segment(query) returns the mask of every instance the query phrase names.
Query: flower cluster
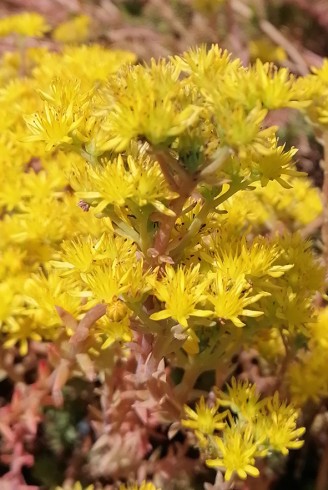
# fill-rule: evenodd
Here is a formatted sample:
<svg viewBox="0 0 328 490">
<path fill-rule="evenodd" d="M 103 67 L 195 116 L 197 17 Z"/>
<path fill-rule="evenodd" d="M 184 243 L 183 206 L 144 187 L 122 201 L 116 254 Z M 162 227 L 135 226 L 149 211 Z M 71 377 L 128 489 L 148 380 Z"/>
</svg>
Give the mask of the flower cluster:
<svg viewBox="0 0 328 490">
<path fill-rule="evenodd" d="M 317 376 L 324 363 L 326 320 L 313 306 L 313 298 L 324 290 L 324 269 L 309 241 L 302 238 L 302 227 L 321 215 L 322 207 L 319 193 L 295 166 L 296 149 L 280 143 L 277 126 L 267 125 L 268 112 L 287 107 L 301 110 L 324 125 L 325 113 L 309 86 L 327 83 L 326 64 L 312 75 L 296 80 L 287 69 L 258 61 L 246 67 L 216 45 L 198 48 L 142 65 L 131 52 L 108 49 L 98 44 L 78 45 L 74 44 L 91 37 L 87 18 L 79 17 L 56 29 L 52 36 L 63 44 L 59 51 L 23 46 L 24 53 L 3 56 L 0 68 L 0 214 L 0 332 L 4 350 L 17 348 L 20 356 L 27 356 L 35 344 L 45 345 L 52 374 L 48 376 L 45 391 L 57 405 L 63 402 L 62 389 L 70 378 L 82 377 L 91 383 L 97 380 L 97 403 L 92 412 L 94 433 L 98 438 L 89 453 L 107 464 L 90 464 L 97 479 L 105 476 L 121 485 L 120 490 L 153 490 L 179 474 L 171 461 L 179 454 L 188 468 L 190 481 L 197 469 L 190 464 L 187 445 L 172 445 L 164 456 L 157 451 L 152 438 L 162 440 L 166 429 L 175 430 L 185 406 L 184 428 L 193 429 L 208 467 L 221 468 L 227 480 L 259 475 L 254 459 L 300 447 L 303 428 L 297 428 L 298 413 L 277 395 L 261 398 L 250 384 L 233 381 L 225 393 L 218 389 L 210 405 L 201 397 L 194 410 L 188 406 L 197 379 L 208 370 L 216 373 L 221 388 L 235 366 L 233 361 L 242 351 L 255 347 L 275 373 L 275 353 L 283 366 L 294 355 L 283 381 L 296 404 L 327 395 L 327 378 Z M 31 13 L 0 21 L 0 35 L 40 36 L 49 29 L 43 18 Z M 196 2 L 199 9 L 209 9 L 214 2 Z M 310 387 L 301 390 L 305 379 Z M 181 370 L 182 381 L 174 379 Z M 34 419 L 33 437 L 38 426 Z"/>
<path fill-rule="evenodd" d="M 255 464 L 255 459 L 266 457 L 274 453 L 288 454 L 289 449 L 297 449 L 303 445 L 303 441 L 299 440 L 306 430 L 302 427 L 297 428 L 298 413 L 292 406 L 280 402 L 277 391 L 274 396 L 261 399 L 255 390 L 255 386 L 245 382 L 237 382 L 233 377 L 231 385 L 227 387 L 227 392 L 217 392 L 211 407 L 202 397 L 193 411 L 189 406 L 185 406 L 185 412 L 188 418 L 181 421 L 183 426 L 194 430 L 201 449 L 206 455 L 206 466 L 225 470 L 225 480 L 230 480 L 236 473 L 240 479 L 246 479 L 247 475 L 255 477 L 259 476 L 259 471 Z"/>
</svg>

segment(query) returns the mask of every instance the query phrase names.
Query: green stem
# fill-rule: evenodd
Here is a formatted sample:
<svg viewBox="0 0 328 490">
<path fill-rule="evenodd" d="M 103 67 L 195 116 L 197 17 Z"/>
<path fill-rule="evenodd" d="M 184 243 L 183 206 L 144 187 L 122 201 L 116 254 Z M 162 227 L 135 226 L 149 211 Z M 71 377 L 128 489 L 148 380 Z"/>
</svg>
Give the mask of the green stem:
<svg viewBox="0 0 328 490">
<path fill-rule="evenodd" d="M 140 246 L 140 238 L 137 232 L 131 227 L 122 221 L 120 220 L 113 220 L 113 221 L 117 228 L 115 231 L 120 235 L 124 237 L 124 238 L 128 238 L 134 241 Z"/>
<path fill-rule="evenodd" d="M 150 246 L 151 246 L 151 242 L 153 238 L 152 234 L 148 231 L 149 217 L 152 210 L 147 206 L 141 208 L 134 203 L 129 200 L 128 205 L 129 207 L 137 219 L 138 228 L 140 239 L 140 246 L 141 250 L 145 255 Z"/>
<path fill-rule="evenodd" d="M 128 303 L 129 308 L 133 311 L 142 322 L 145 327 L 150 331 L 146 333 L 159 333 L 162 331 L 162 327 L 159 323 L 155 321 L 150 319 L 148 315 L 143 309 L 143 308 L 142 304 L 138 303 Z"/>
<path fill-rule="evenodd" d="M 199 365 L 195 358 L 193 356 L 190 360 L 190 364 L 186 366 L 181 382 L 176 386 L 175 391 L 177 397 L 181 403 L 186 403 L 188 400 L 190 392 L 191 393 L 198 378 L 202 372 Z"/>
</svg>

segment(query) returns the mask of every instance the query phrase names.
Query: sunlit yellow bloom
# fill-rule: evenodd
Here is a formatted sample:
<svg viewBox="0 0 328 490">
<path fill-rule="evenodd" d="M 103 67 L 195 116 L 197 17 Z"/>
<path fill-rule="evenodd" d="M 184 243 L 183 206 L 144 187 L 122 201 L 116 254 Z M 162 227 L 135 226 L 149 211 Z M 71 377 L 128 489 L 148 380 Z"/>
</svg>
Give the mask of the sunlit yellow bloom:
<svg viewBox="0 0 328 490">
<path fill-rule="evenodd" d="M 223 277 L 237 280 L 243 275 L 248 278 L 279 277 L 292 268 L 292 264 L 280 265 L 276 263 L 278 258 L 282 252 L 278 250 L 277 246 L 261 237 L 255 239 L 249 244 L 244 236 L 233 245 L 232 241 L 227 242 L 225 235 L 216 231 L 211 236 L 210 240 L 204 239 L 204 251 L 200 252 L 202 258 L 210 263 L 215 270 L 219 270 Z"/>
<path fill-rule="evenodd" d="M 299 408 L 308 402 L 319 404 L 321 399 L 325 398 L 328 394 L 328 379 L 324 367 L 326 364 L 326 349 L 320 349 L 317 345 L 311 346 L 311 347 L 309 352 L 301 352 L 296 360 L 289 365 L 287 372 L 287 378 L 292 400 Z"/>
<path fill-rule="evenodd" d="M 284 153 L 284 146 L 274 147 L 269 149 L 263 148 L 258 148 L 258 155 L 255 160 L 256 162 L 256 166 L 254 170 L 258 174 L 260 182 L 264 187 L 270 181 L 275 180 L 283 186 L 288 188 L 289 184 L 280 176 L 284 175 L 293 176 L 301 175 L 293 166 L 292 159 L 297 150 L 293 148 Z"/>
<path fill-rule="evenodd" d="M 114 319 L 116 318 L 111 318 L 107 315 L 104 316 L 99 320 L 95 326 L 95 333 L 96 337 L 101 336 L 102 344 L 100 349 L 105 349 L 111 346 L 115 342 L 130 342 L 132 339 L 132 331 L 131 331 L 129 318 L 126 312 L 122 318 Z"/>
<path fill-rule="evenodd" d="M 130 240 L 104 233 L 97 241 L 92 236 L 80 236 L 71 240 L 67 240 L 62 243 L 62 255 L 60 261 L 51 261 L 52 265 L 60 269 L 66 269 L 70 271 L 77 270 L 82 273 L 89 272 L 93 266 L 99 265 L 105 261 L 111 260 L 112 261 L 116 260 L 118 263 L 123 262 L 134 256 L 136 249 L 135 244 Z"/>
<path fill-rule="evenodd" d="M 305 106 L 304 111 L 311 123 L 324 129 L 326 129 L 328 125 L 328 103 L 327 99 L 328 93 L 328 79 L 327 75 L 328 69 L 328 62 L 325 58 L 322 65 L 320 68 L 312 68 L 312 73 L 304 77 L 300 77 L 297 81 L 295 85 L 298 92 L 298 96 L 301 100 L 304 99 L 310 102 Z"/>
<path fill-rule="evenodd" d="M 46 274 L 33 274 L 26 282 L 24 289 L 24 297 L 28 306 L 26 309 L 28 314 L 38 322 L 49 328 L 61 324 L 61 321 L 56 308 L 59 307 L 71 314 L 76 319 L 81 311 L 81 303 L 80 298 L 76 297 L 75 293 L 79 290 L 80 285 L 73 277 L 67 277 L 63 278 L 58 272 L 53 270 Z"/>
<path fill-rule="evenodd" d="M 225 422 L 226 412 L 218 413 L 218 403 L 211 407 L 206 403 L 204 397 L 201 397 L 199 403 L 198 401 L 196 405 L 195 410 L 191 409 L 189 406 L 185 405 L 184 408 L 185 413 L 188 419 L 182 419 L 181 423 L 184 427 L 194 429 L 197 433 L 197 431 L 204 435 L 212 435 L 216 431 L 223 429 L 225 426 Z"/>
<path fill-rule="evenodd" d="M 296 359 L 288 365 L 287 374 L 288 385 L 292 396 L 292 401 L 300 407 L 309 401 L 319 403 L 321 399 L 328 396 L 328 380 L 327 371 L 325 368 L 328 343 L 328 310 L 326 307 L 319 310 L 317 317 L 314 322 L 308 325 L 306 333 L 308 337 L 307 348 L 299 351 Z"/>
<path fill-rule="evenodd" d="M 293 267 L 284 274 L 283 278 L 293 290 L 298 292 L 303 291 L 316 291 L 321 290 L 323 284 L 324 270 L 322 265 L 311 249 L 311 242 L 303 239 L 300 234 L 295 233 L 293 234 L 286 234 L 277 238 L 276 241 L 277 246 L 281 251 L 277 263 L 282 265 L 289 264 L 293 264 Z"/>
<path fill-rule="evenodd" d="M 36 38 L 42 37 L 49 29 L 45 19 L 40 14 L 31 12 L 23 12 L 23 13 L 4 18 L 0 20 L 0 37 L 6 36 L 13 33 L 23 36 L 38 37 Z"/>
<path fill-rule="evenodd" d="M 153 61 L 150 67 L 136 66 L 122 70 L 119 77 L 108 88 L 108 98 L 110 102 L 110 110 L 104 128 L 110 136 L 108 143 L 103 150 L 112 149 L 118 152 L 125 150 L 135 137 L 142 137 L 155 146 L 161 144 L 166 145 L 197 121 L 202 108 L 196 106 L 189 101 L 178 82 L 180 71 L 172 64 L 162 60 L 157 64 Z M 122 86 L 126 87 L 122 93 Z"/>
<path fill-rule="evenodd" d="M 287 60 L 287 55 L 285 51 L 282 47 L 277 45 L 273 43 L 267 38 L 263 37 L 255 40 L 251 40 L 249 44 L 250 56 L 253 62 L 259 57 L 263 62 L 281 62 Z"/>
<path fill-rule="evenodd" d="M 258 59 L 253 68 L 255 83 L 254 89 L 262 102 L 264 107 L 268 109 L 276 109 L 282 107 L 300 107 L 305 104 L 297 100 L 297 93 L 294 87 L 294 79 L 287 68 L 281 68 L 279 69 L 274 65 L 270 63 L 263 63 Z"/>
<path fill-rule="evenodd" d="M 9 318 L 3 330 L 8 336 L 7 340 L 2 344 L 6 348 L 10 348 L 17 344 L 19 345 L 19 351 L 21 356 L 26 356 L 28 352 L 28 340 L 42 341 L 42 337 L 38 330 L 37 324 L 33 322 L 30 318 L 26 317 L 21 317 L 17 318 Z"/>
<path fill-rule="evenodd" d="M 207 281 L 199 272 L 199 265 L 190 268 L 184 267 L 180 267 L 176 270 L 168 264 L 165 269 L 165 276 L 159 280 L 151 280 L 151 284 L 153 288 L 154 294 L 160 301 L 164 302 L 165 306 L 163 310 L 152 314 L 150 318 L 154 320 L 161 320 L 171 318 L 179 322 L 182 326 L 187 327 L 189 317 L 193 316 L 200 317 L 207 317 L 212 312 L 200 308 L 200 304 L 206 298 L 205 291 L 207 285 Z"/>
<path fill-rule="evenodd" d="M 175 62 L 180 69 L 190 75 L 191 81 L 196 83 L 196 85 L 203 89 L 205 97 L 211 96 L 211 92 L 207 94 L 205 90 L 210 89 L 213 85 L 213 81 L 235 72 L 241 65 L 240 59 L 231 60 L 231 55 L 227 50 L 223 50 L 216 45 L 212 45 L 209 50 L 205 45 L 201 45 L 186 52 L 180 57 L 175 57 Z"/>
<path fill-rule="evenodd" d="M 90 29 L 91 19 L 86 15 L 79 15 L 68 21 L 60 24 L 53 32 L 52 37 L 57 41 L 65 43 L 79 43 L 87 41 L 90 36 Z"/>
<path fill-rule="evenodd" d="M 217 114 L 217 119 L 220 126 L 220 134 L 223 143 L 230 147 L 236 148 L 243 147 L 252 143 L 256 140 L 260 132 L 261 126 L 268 111 L 259 107 L 255 107 L 250 111 L 245 110 L 244 106 L 238 105 L 231 110 L 228 103 L 220 100 L 217 104 L 217 109 L 214 104 L 214 114 Z"/>
<path fill-rule="evenodd" d="M 20 306 L 21 302 L 16 289 L 12 283 L 8 281 L 2 281 L 0 284 L 0 292 L 1 296 L 0 309 L 0 325 L 13 314 L 17 311 L 17 307 Z"/>
<path fill-rule="evenodd" d="M 253 295 L 247 283 L 242 275 L 240 277 L 233 280 L 224 278 L 219 271 L 218 273 L 213 275 L 213 279 L 210 286 L 210 292 L 207 298 L 214 308 L 214 315 L 220 319 L 229 320 L 237 327 L 242 327 L 246 324 L 240 320 L 240 316 L 253 317 L 257 317 L 263 315 L 263 311 L 253 310 L 247 309 L 248 306 L 257 302 L 264 296 L 270 295 L 270 293 L 264 291 Z"/>
<path fill-rule="evenodd" d="M 254 464 L 258 448 L 250 426 L 242 426 L 234 425 L 225 429 L 222 438 L 214 436 L 215 448 L 215 452 L 218 456 L 213 459 L 206 460 L 206 466 L 225 469 L 225 480 L 229 481 L 235 472 L 242 479 L 246 479 L 248 474 L 254 477 L 259 476 L 259 471 Z"/>
<path fill-rule="evenodd" d="M 261 418 L 258 429 L 261 433 L 266 435 L 267 443 L 271 450 L 274 451 L 280 452 L 284 455 L 288 455 L 289 449 L 297 449 L 303 446 L 304 441 L 298 439 L 306 432 L 304 427 L 297 428 L 297 423 L 298 413 L 293 406 L 281 403 L 277 391 L 274 396 L 268 400 L 266 405 L 267 411 L 266 416 Z"/>
<path fill-rule="evenodd" d="M 260 401 L 260 396 L 256 391 L 256 386 L 246 381 L 238 381 L 233 377 L 227 388 L 227 392 L 220 391 L 217 396 L 221 406 L 230 407 L 231 411 L 237 415 L 242 419 L 250 422 L 258 416 L 260 410 L 263 405 L 263 401 Z"/>
<path fill-rule="evenodd" d="M 166 205 L 167 202 L 178 197 L 177 193 L 170 190 L 157 162 L 153 162 L 147 157 L 141 156 L 136 159 L 129 155 L 126 162 L 120 155 L 116 160 L 88 169 L 91 190 L 78 192 L 77 195 L 81 198 L 97 204 L 96 212 L 103 211 L 109 205 L 115 205 L 122 206 L 132 201 L 139 207 L 143 207 L 149 204 L 153 205 L 155 209 L 168 215 L 173 214 Z"/>
<path fill-rule="evenodd" d="M 38 141 L 44 141 L 46 144 L 46 151 L 49 151 L 62 144 L 70 144 L 73 140 L 73 133 L 78 127 L 83 119 L 83 116 L 76 116 L 73 112 L 73 108 L 71 104 L 64 111 L 58 111 L 47 103 L 44 104 L 44 113 L 40 115 L 39 113 L 24 117 L 28 127 L 32 134 L 25 137 L 25 142 Z"/>
<path fill-rule="evenodd" d="M 110 304 L 116 296 L 117 297 L 128 290 L 130 286 L 126 279 L 128 275 L 128 272 L 122 273 L 122 267 L 121 269 L 115 260 L 114 262 L 93 268 L 91 272 L 82 274 L 83 279 L 94 295 L 99 301 L 103 301 Z"/>
<path fill-rule="evenodd" d="M 247 193 L 250 199 L 252 195 L 257 204 L 253 203 L 256 206 L 264 205 L 270 215 L 271 219 L 275 218 L 283 221 L 287 220 L 295 223 L 295 227 L 304 226 L 319 217 L 322 212 L 322 200 L 317 188 L 312 186 L 308 179 L 301 177 L 290 177 L 286 175 L 284 179 L 290 187 L 289 188 L 283 187 L 276 181 L 270 181 L 265 187 L 257 186 L 255 192 L 256 196 L 252 193 Z M 237 197 L 240 199 L 240 195 Z"/>
</svg>

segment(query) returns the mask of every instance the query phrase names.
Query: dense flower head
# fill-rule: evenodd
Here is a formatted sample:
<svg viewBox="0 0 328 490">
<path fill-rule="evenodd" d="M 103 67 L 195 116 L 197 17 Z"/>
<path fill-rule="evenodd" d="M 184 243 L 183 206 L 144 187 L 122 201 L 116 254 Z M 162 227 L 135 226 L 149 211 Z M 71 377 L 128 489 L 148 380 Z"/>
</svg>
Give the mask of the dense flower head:
<svg viewBox="0 0 328 490">
<path fill-rule="evenodd" d="M 156 297 L 160 300 L 165 303 L 166 309 L 156 313 L 152 314 L 151 318 L 155 320 L 159 320 L 167 318 L 172 318 L 178 321 L 182 326 L 187 327 L 189 316 L 201 317 L 206 316 L 211 312 L 196 308 L 197 304 L 201 303 L 205 298 L 204 292 L 207 285 L 206 279 L 199 274 L 199 266 L 188 268 L 179 268 L 176 272 L 171 265 L 167 265 L 165 271 L 165 277 L 161 280 L 156 280 L 153 287 Z"/>
<path fill-rule="evenodd" d="M 150 143 L 154 145 L 167 144 L 197 121 L 201 108 L 193 104 L 192 95 L 183 90 L 183 85 L 179 83 L 179 70 L 173 65 L 163 60 L 158 63 L 152 62 L 149 67 L 135 66 L 130 66 L 120 72 L 118 79 L 114 79 L 108 86 L 106 95 L 108 99 L 110 111 L 104 128 L 112 135 L 108 143 L 104 148 L 120 151 L 124 150 L 132 140 L 139 136 L 143 137 Z M 147 99 L 137 97 L 143 93 L 148 93 Z M 127 87 L 123 92 L 122 87 Z"/>
<path fill-rule="evenodd" d="M 289 449 L 295 449 L 301 447 L 304 442 L 299 439 L 305 432 L 304 428 L 297 428 L 298 411 L 292 406 L 280 401 L 277 392 L 272 397 L 262 398 L 256 391 L 256 387 L 248 382 L 241 382 L 233 378 L 230 387 L 228 384 L 226 392 L 217 390 L 215 402 L 209 407 L 202 397 L 194 410 L 186 406 L 185 411 L 189 419 L 182 419 L 182 425 L 195 431 L 201 449 L 207 455 L 206 466 L 225 470 L 225 479 L 229 481 L 236 473 L 240 479 L 246 479 L 248 474 L 254 477 L 259 476 L 259 471 L 255 463 L 256 458 L 263 457 L 276 451 L 286 455 Z M 229 408 L 224 411 L 218 411 L 219 406 Z"/>
<path fill-rule="evenodd" d="M 1 19 L 0 24 L 0 37 L 6 36 L 10 34 L 17 34 L 22 36 L 41 37 L 49 30 L 49 26 L 48 26 L 44 17 L 37 13 L 31 12 L 25 12 L 20 14 L 14 15 Z"/>
<path fill-rule="evenodd" d="M 328 340 L 328 324 L 327 320 L 328 312 L 326 307 L 318 312 L 317 321 L 308 325 L 306 336 L 308 341 L 298 353 L 296 357 L 289 366 L 287 374 L 287 380 L 293 401 L 300 407 L 307 402 L 318 403 L 320 399 L 325 397 L 328 392 L 328 379 L 326 375 L 326 371 L 323 367 L 325 363 Z"/>
<path fill-rule="evenodd" d="M 86 42 L 90 37 L 91 18 L 86 15 L 78 15 L 72 19 L 60 24 L 52 33 L 52 37 L 57 41 L 64 43 L 77 43 Z"/>
<path fill-rule="evenodd" d="M 123 206 L 131 202 L 140 208 L 151 205 L 160 212 L 170 214 L 169 209 L 165 205 L 165 201 L 169 201 L 178 197 L 177 193 L 170 190 L 158 165 L 150 160 L 142 151 L 139 156 L 134 159 L 132 155 L 128 156 L 125 162 L 121 156 L 112 161 L 104 161 L 99 165 L 89 171 L 89 180 L 90 190 L 77 192 L 77 196 L 94 205 L 96 204 L 96 211 L 101 212 L 108 206 L 118 205 Z"/>
<path fill-rule="evenodd" d="M 255 458 L 257 451 L 257 445 L 253 438 L 252 432 L 250 428 L 246 427 L 236 432 L 236 427 L 228 427 L 224 433 L 223 439 L 216 436 L 213 443 L 216 445 L 216 452 L 221 455 L 218 458 L 206 460 L 207 466 L 217 468 L 225 468 L 225 480 L 229 481 L 234 473 L 236 472 L 239 478 L 244 479 L 249 475 L 255 477 L 259 476 L 259 471 L 255 465 Z"/>
<path fill-rule="evenodd" d="M 223 429 L 225 425 L 224 418 L 226 417 L 226 413 L 222 413 L 218 412 L 219 404 L 215 404 L 211 407 L 206 404 L 204 397 L 201 397 L 200 401 L 196 405 L 195 411 L 189 407 L 185 405 L 185 412 L 189 419 L 183 419 L 182 422 L 183 427 L 194 429 L 196 433 L 201 435 L 205 434 L 210 435 L 214 434 L 215 431 Z"/>
<path fill-rule="evenodd" d="M 312 73 L 298 80 L 296 84 L 296 88 L 298 92 L 298 97 L 309 101 L 304 110 L 306 114 L 313 124 L 326 129 L 328 122 L 328 106 L 327 102 L 328 86 L 328 79 L 327 75 L 328 69 L 328 60 L 324 58 L 321 68 L 312 68 Z"/>
<path fill-rule="evenodd" d="M 270 40 L 263 36 L 256 39 L 250 41 L 249 44 L 250 57 L 252 61 L 259 59 L 264 62 L 282 62 L 287 59 L 287 55 L 285 49 L 281 46 L 274 43 Z"/>
<path fill-rule="evenodd" d="M 4 350 L 17 348 L 22 357 L 29 353 L 30 346 L 43 341 L 51 345 L 49 358 L 56 368 L 54 392 L 73 374 L 95 379 L 108 390 L 98 403 L 105 405 L 106 417 L 96 415 L 95 429 L 110 421 L 96 450 L 109 446 L 109 464 L 124 483 L 120 490 L 156 490 L 153 482 L 129 483 L 131 478 L 148 475 L 146 467 L 130 472 L 137 449 L 143 458 L 150 450 L 148 427 L 161 434 L 183 411 L 181 427 L 193 431 L 206 465 L 224 471 L 226 480 L 259 475 L 255 459 L 301 447 L 304 429 L 297 426 L 298 411 L 275 395 L 264 398 L 251 383 L 234 379 L 224 388 L 224 381 L 230 377 L 236 355 L 254 344 L 274 371 L 289 349 L 296 357 L 286 368 L 286 385 L 296 405 L 328 395 L 328 380 L 322 375 L 327 344 L 326 318 L 314 308 L 313 297 L 324 290 L 324 270 L 310 243 L 299 233 L 277 233 L 283 224 L 294 232 L 321 215 L 322 205 L 318 192 L 295 166 L 296 149 L 279 142 L 276 126 L 267 126 L 267 113 L 281 107 L 301 108 L 310 115 L 318 109 L 315 97 L 310 104 L 306 78 L 297 82 L 287 69 L 259 61 L 247 67 L 217 46 L 200 46 L 181 55 L 137 65 L 135 54 L 95 45 L 71 45 L 89 36 L 88 19 L 81 15 L 54 31 L 53 38 L 68 44 L 53 52 L 41 47 L 25 50 L 24 77 L 19 55 L 6 55 L 0 68 L 0 267 L 0 333 Z M 47 30 L 44 22 L 28 15 L 24 31 L 17 19 L 0 21 L 0 32 L 39 37 Z M 210 370 L 223 377 L 221 388 L 189 405 L 197 377 Z M 311 74 L 317 87 L 327 84 L 327 65 Z M 172 375 L 173 367 L 184 371 L 182 383 L 176 385 Z M 198 2 L 200 8 L 210 9 L 214 2 Z M 274 352 L 265 357 L 266 340 Z M 305 339 L 306 349 L 299 348 L 298 338 Z M 324 110 L 320 108 L 320 124 L 324 124 Z M 83 488 L 78 481 L 73 490 Z"/>
</svg>

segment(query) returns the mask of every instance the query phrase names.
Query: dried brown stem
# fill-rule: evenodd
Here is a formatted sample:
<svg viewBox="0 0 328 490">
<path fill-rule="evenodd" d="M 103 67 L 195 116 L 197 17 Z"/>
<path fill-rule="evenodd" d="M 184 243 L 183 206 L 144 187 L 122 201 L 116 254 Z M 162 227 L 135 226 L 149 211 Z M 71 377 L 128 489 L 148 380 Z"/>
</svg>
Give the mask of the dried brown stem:
<svg viewBox="0 0 328 490">
<path fill-rule="evenodd" d="M 262 31 L 275 43 L 283 47 L 290 58 L 295 64 L 295 67 L 299 73 L 304 76 L 309 72 L 308 67 L 303 57 L 292 43 L 272 24 L 266 20 L 261 20 L 259 25 Z"/>
<path fill-rule="evenodd" d="M 194 42 L 194 38 L 192 32 L 186 28 L 183 24 L 179 19 L 169 2 L 164 2 L 161 0 L 150 0 L 149 3 L 151 5 L 155 8 L 157 12 L 159 12 L 162 18 L 166 20 L 174 32 L 180 36 L 188 45 L 192 45 Z"/>
<path fill-rule="evenodd" d="M 284 48 L 286 52 L 295 65 L 295 70 L 299 72 L 302 75 L 306 75 L 308 72 L 308 66 L 305 60 L 294 45 L 273 25 L 268 21 L 266 19 L 262 18 L 259 23 L 259 26 L 263 33 L 267 35 L 273 42 L 279 45 Z M 249 7 L 239 0 L 231 0 L 231 4 L 234 11 L 249 21 L 253 17 L 253 13 L 250 7 Z"/>
<path fill-rule="evenodd" d="M 228 35 L 228 40 L 230 49 L 234 55 L 239 56 L 242 50 L 241 34 L 236 18 L 236 13 L 233 8 L 232 1 L 228 0 L 225 7 L 226 11 L 226 16 Z"/>
<path fill-rule="evenodd" d="M 303 228 L 300 231 L 301 236 L 305 239 L 306 239 L 315 233 L 321 228 L 323 223 L 323 219 L 322 216 L 320 216 L 308 224 Z"/>
</svg>

